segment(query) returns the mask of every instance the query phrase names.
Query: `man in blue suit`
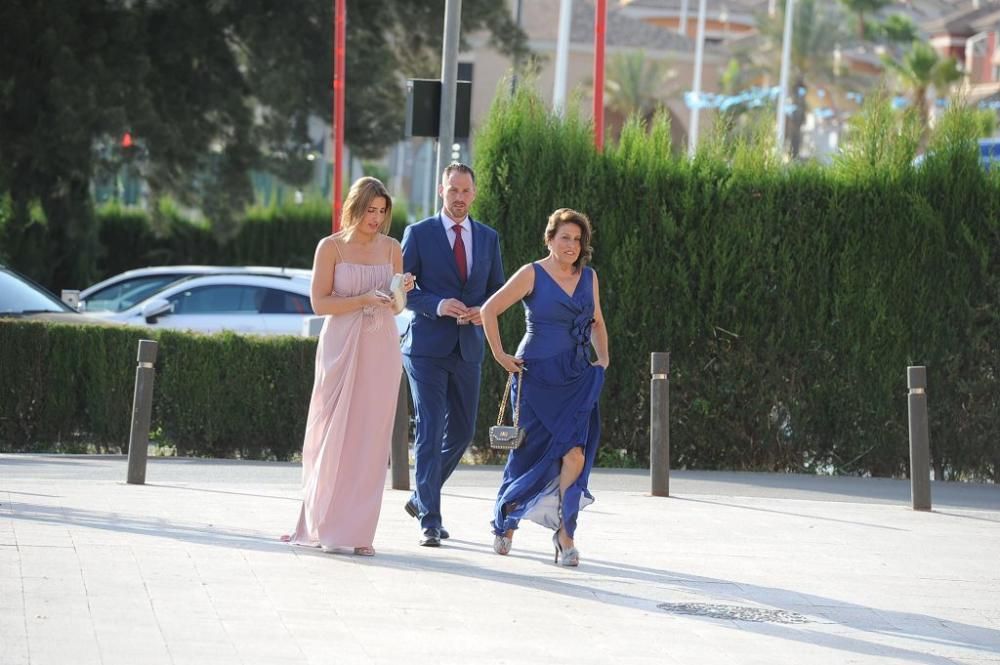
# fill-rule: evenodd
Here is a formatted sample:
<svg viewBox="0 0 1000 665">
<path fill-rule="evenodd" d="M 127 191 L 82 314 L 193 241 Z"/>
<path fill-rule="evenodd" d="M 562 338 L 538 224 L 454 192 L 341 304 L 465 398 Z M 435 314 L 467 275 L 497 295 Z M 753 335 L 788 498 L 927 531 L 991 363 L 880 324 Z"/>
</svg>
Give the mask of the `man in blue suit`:
<svg viewBox="0 0 1000 665">
<path fill-rule="evenodd" d="M 439 214 L 406 227 L 402 242 L 403 270 L 414 275 L 417 285 L 408 294 L 408 307 L 413 313 L 402 343 L 403 364 L 408 376 L 416 414 L 415 459 L 416 491 L 405 506 L 407 513 L 419 518 L 423 534 L 419 544 L 435 548 L 450 534 L 443 528 L 440 501 L 442 486 L 455 469 L 473 437 L 479 397 L 481 367 L 484 354 L 484 338 L 479 311 L 481 305 L 505 283 L 497 232 L 469 217 L 469 208 L 476 195 L 474 172 L 466 164 L 452 163 L 444 171 L 439 191 L 444 206 Z"/>
</svg>

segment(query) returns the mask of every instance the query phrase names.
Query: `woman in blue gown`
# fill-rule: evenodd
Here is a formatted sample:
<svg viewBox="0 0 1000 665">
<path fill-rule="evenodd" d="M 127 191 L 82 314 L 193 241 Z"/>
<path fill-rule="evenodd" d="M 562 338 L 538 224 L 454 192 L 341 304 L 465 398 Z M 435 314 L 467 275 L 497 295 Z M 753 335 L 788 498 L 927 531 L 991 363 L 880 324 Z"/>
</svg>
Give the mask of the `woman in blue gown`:
<svg viewBox="0 0 1000 665">
<path fill-rule="evenodd" d="M 511 388 L 511 405 L 520 398 L 519 426 L 526 432 L 522 445 L 509 454 L 493 514 L 494 551 L 507 555 L 512 545 L 513 532 L 524 518 L 552 529 L 556 563 L 566 566 L 578 566 L 579 554 L 574 541 L 578 512 L 594 500 L 586 485 L 596 456 L 600 429 L 598 402 L 609 360 L 608 337 L 601 310 L 597 274 L 586 265 L 591 256 L 591 224 L 585 215 L 565 207 L 551 214 L 543 236 L 549 253 L 545 259 L 524 266 L 482 306 L 481 316 L 487 341 L 497 362 L 508 372 L 519 373 Z M 499 333 L 498 316 L 518 301 L 523 301 L 526 314 L 526 332 L 514 356 L 506 353 Z M 596 351 L 596 360 L 591 360 L 590 345 Z"/>
</svg>

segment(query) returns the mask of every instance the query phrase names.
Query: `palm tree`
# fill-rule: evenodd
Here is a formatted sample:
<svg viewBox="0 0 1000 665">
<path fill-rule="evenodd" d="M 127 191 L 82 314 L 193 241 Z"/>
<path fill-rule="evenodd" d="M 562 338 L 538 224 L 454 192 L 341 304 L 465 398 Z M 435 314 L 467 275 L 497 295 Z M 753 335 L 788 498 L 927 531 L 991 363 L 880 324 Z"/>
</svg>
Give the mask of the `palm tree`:
<svg viewBox="0 0 1000 665">
<path fill-rule="evenodd" d="M 858 25 L 858 37 L 863 42 L 867 40 L 866 31 L 867 29 L 865 15 L 871 15 L 876 13 L 884 7 L 888 5 L 893 0 L 840 0 L 846 9 L 856 16 Z"/>
<path fill-rule="evenodd" d="M 909 90 L 915 108 L 926 132 L 928 126 L 929 110 L 927 99 L 928 91 L 932 86 L 937 91 L 942 91 L 961 78 L 962 74 L 958 69 L 956 60 L 950 57 L 942 58 L 935 49 L 925 42 L 915 41 L 908 52 L 904 55 L 901 62 L 885 56 L 883 62 L 889 70 L 893 70 Z"/>
<path fill-rule="evenodd" d="M 605 102 L 608 109 L 617 114 L 623 119 L 635 115 L 648 122 L 663 104 L 662 98 L 666 93 L 666 85 L 677 76 L 676 71 L 663 61 L 647 59 L 643 51 L 633 51 L 617 54 L 609 60 L 606 71 L 605 86 Z"/>
</svg>

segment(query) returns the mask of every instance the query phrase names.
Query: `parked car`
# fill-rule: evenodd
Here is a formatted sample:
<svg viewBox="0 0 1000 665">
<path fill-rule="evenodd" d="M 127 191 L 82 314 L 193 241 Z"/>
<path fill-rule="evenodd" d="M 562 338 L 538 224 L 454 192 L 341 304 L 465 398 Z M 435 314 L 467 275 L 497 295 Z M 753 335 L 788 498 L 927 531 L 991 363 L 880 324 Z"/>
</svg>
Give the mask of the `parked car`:
<svg viewBox="0 0 1000 665">
<path fill-rule="evenodd" d="M 0 317 L 21 318 L 49 321 L 73 323 L 93 323 L 99 322 L 85 317 L 62 302 L 46 289 L 23 275 L 0 264 Z"/>
<path fill-rule="evenodd" d="M 96 312 L 122 312 L 179 280 L 194 276 L 221 274 L 245 274 L 311 276 L 311 270 L 263 266 L 228 266 L 183 265 L 148 267 L 126 271 L 91 286 L 78 293 L 74 291 L 63 291 L 63 299 L 68 305 L 74 306 L 81 311 Z"/>
<path fill-rule="evenodd" d="M 85 316 L 121 322 L 125 324 L 211 333 L 225 330 L 242 333 L 301 335 L 304 320 L 313 315 L 310 299 L 310 277 L 299 274 L 273 274 L 227 273 L 183 278 L 175 281 L 146 299 L 140 301 L 121 311 L 84 311 Z"/>
<path fill-rule="evenodd" d="M 1000 161 L 1000 138 L 996 137 L 992 138 L 978 139 L 978 146 L 981 166 L 986 170 L 990 169 L 992 164 Z M 913 166 L 918 167 L 922 165 L 926 158 L 926 154 L 921 154 L 913 159 Z"/>
</svg>

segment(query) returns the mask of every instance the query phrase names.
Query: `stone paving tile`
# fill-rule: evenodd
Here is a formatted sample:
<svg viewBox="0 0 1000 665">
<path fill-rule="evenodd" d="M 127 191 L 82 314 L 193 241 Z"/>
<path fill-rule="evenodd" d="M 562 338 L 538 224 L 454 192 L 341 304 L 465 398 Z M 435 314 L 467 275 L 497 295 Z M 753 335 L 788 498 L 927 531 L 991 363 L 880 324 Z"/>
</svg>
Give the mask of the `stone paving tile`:
<svg viewBox="0 0 1000 665">
<path fill-rule="evenodd" d="M 166 480 L 139 487 L 69 475 L 70 457 L 57 496 L 40 496 L 45 485 L 24 474 L 0 496 L 0 538 L 9 533 L 12 545 L 0 546 L 0 637 L 15 645 L 0 661 L 36 665 L 72 663 L 287 663 L 546 663 L 761 663 L 774 664 L 996 663 L 1000 616 L 997 612 L 1000 509 L 918 514 L 893 504 L 701 494 L 657 500 L 634 491 L 615 490 L 605 475 L 597 503 L 582 514 L 578 541 L 584 559 L 578 571 L 552 566 L 549 533 L 530 524 L 518 531 L 510 557 L 494 556 L 486 523 L 494 487 L 454 484 L 445 495 L 445 517 L 454 537 L 437 551 L 417 546 L 417 525 L 400 509 L 407 493 L 387 489 L 374 560 L 289 546 L 276 540 L 290 528 L 297 512 L 297 477 L 282 486 L 247 473 L 239 485 L 220 477 L 191 481 Z M 785 624 L 674 614 L 656 607 L 663 602 L 748 610 L 776 609 L 801 614 L 809 623 Z M 105 461 L 89 458 L 85 470 L 92 476 Z M 188 468 L 222 466 L 192 460 Z M 948 489 L 960 501 L 960 488 Z"/>
</svg>

